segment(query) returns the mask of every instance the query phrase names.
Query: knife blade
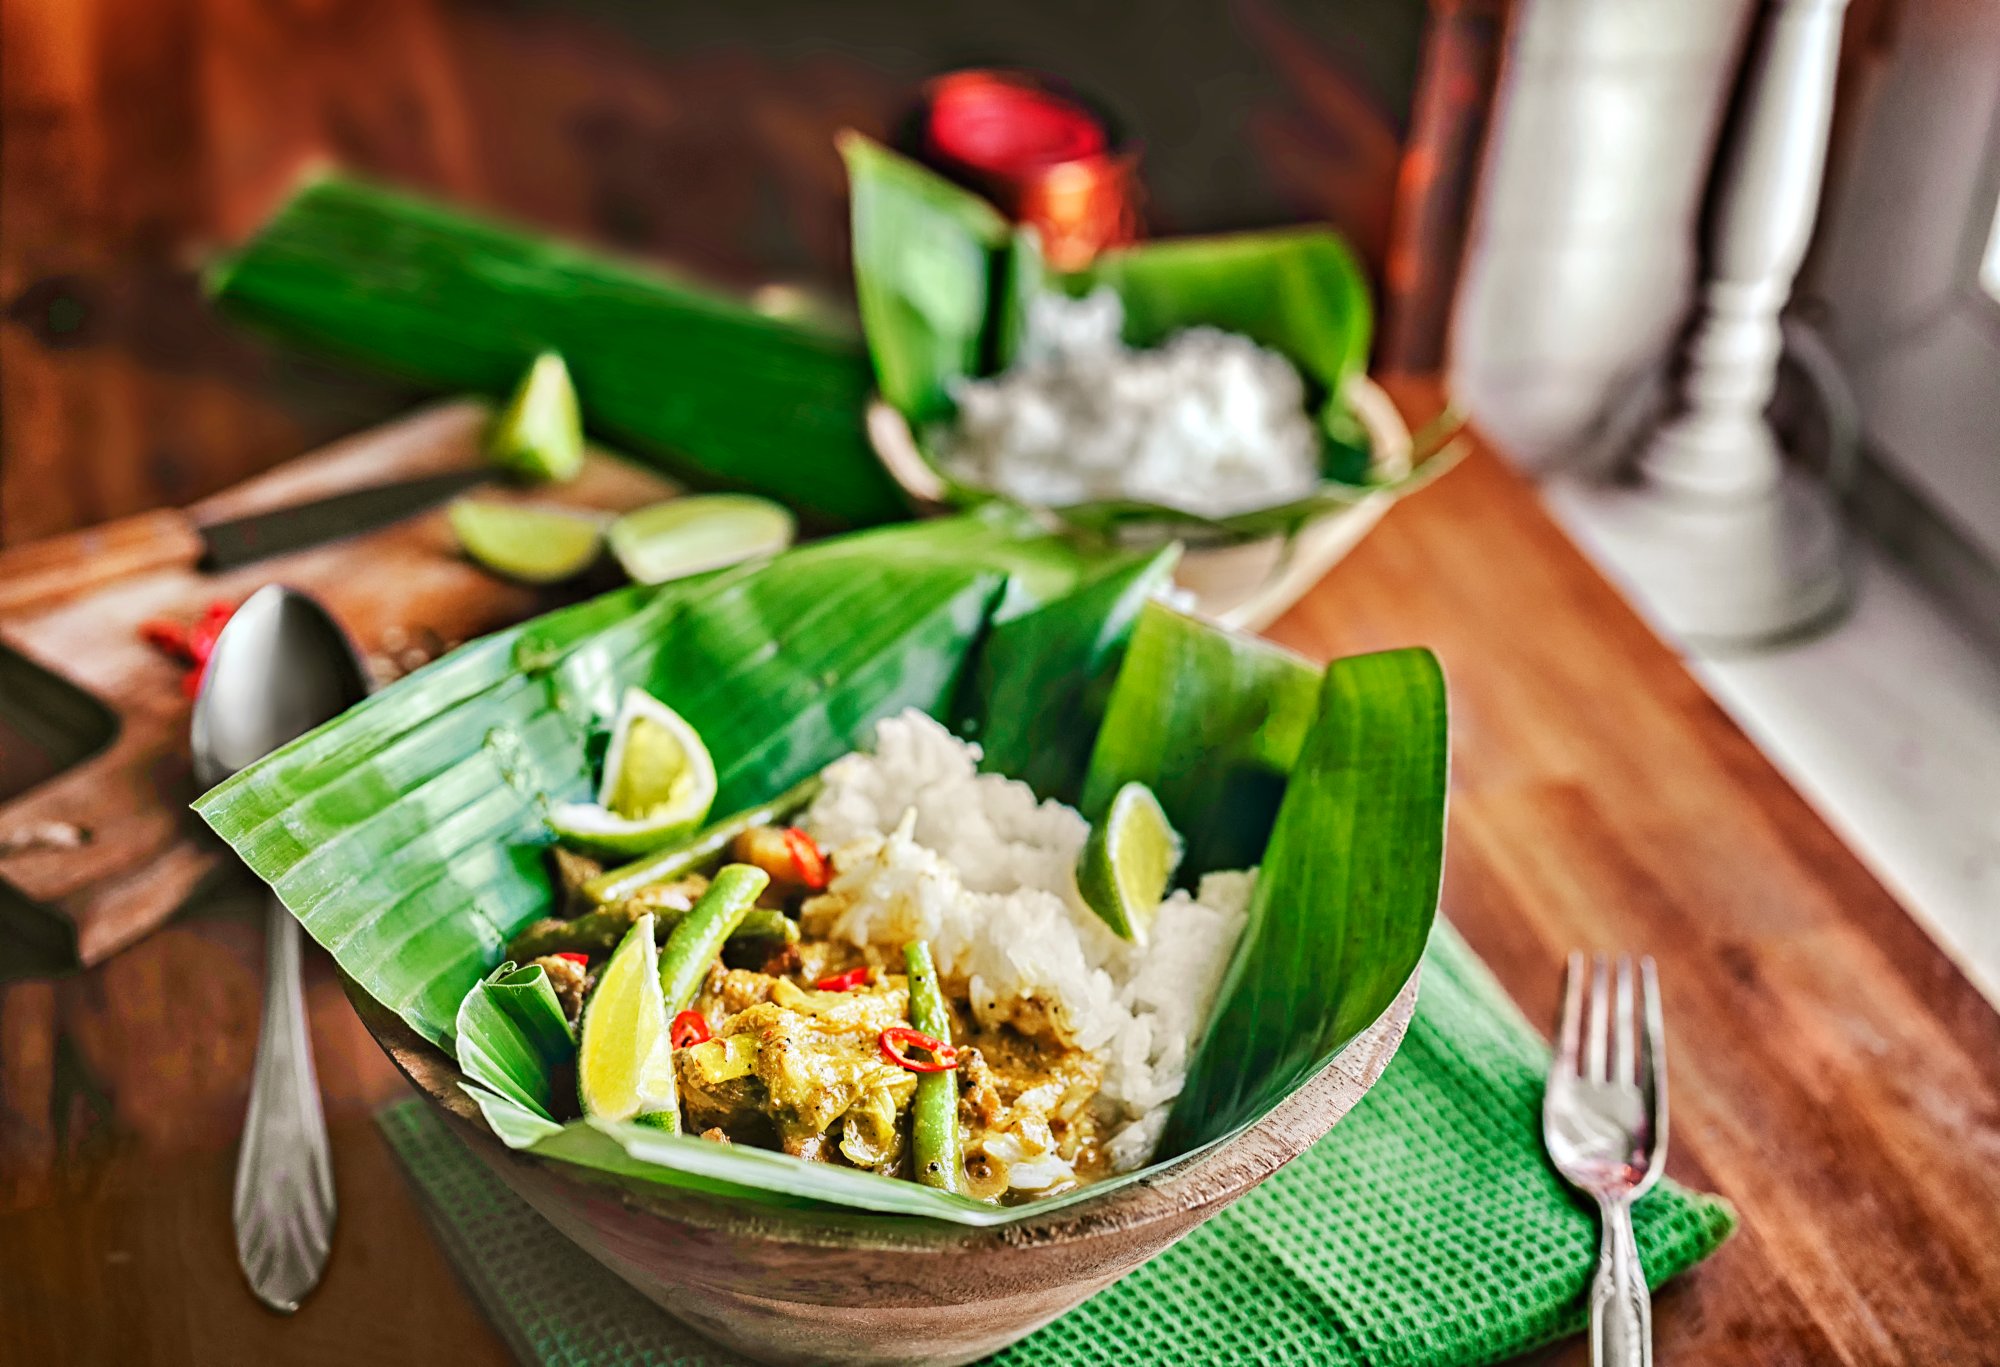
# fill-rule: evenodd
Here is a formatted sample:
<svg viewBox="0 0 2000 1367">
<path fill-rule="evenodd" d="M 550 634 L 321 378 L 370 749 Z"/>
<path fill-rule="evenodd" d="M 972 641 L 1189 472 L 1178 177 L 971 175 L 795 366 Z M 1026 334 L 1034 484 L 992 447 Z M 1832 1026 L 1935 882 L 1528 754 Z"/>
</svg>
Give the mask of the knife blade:
<svg viewBox="0 0 2000 1367">
<path fill-rule="evenodd" d="M 491 469 L 473 468 L 367 487 L 297 504 L 198 526 L 203 545 L 202 569 L 219 571 L 387 526 L 424 511 L 457 494 L 490 480 Z"/>
</svg>

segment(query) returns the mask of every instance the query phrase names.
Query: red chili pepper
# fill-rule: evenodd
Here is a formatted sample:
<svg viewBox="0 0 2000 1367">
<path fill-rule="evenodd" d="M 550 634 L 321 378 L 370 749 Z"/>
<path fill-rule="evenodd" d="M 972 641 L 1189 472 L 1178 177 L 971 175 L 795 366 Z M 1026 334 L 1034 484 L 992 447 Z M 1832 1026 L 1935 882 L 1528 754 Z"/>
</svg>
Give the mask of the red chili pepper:
<svg viewBox="0 0 2000 1367">
<path fill-rule="evenodd" d="M 710 1027 L 702 1014 L 694 1010 L 687 1010 L 677 1014 L 670 1025 L 670 1045 L 677 1049 L 706 1042 L 712 1038 Z"/>
<path fill-rule="evenodd" d="M 554 957 L 570 961 L 582 966 L 588 966 L 588 955 L 582 952 L 572 951 L 555 952 Z"/>
<path fill-rule="evenodd" d="M 213 600 L 191 627 L 165 619 L 151 619 L 140 624 L 138 631 L 142 639 L 156 649 L 188 664 L 190 668 L 182 676 L 181 685 L 184 695 L 193 700 L 199 692 L 206 666 L 222 630 L 236 608 L 226 600 Z"/>
<path fill-rule="evenodd" d="M 142 640 L 157 650 L 184 660 L 191 659 L 188 629 L 181 624 L 164 619 L 151 619 L 139 624 L 138 633 Z"/>
<path fill-rule="evenodd" d="M 205 664 L 212 653 L 217 640 L 234 611 L 233 605 L 220 600 L 211 603 L 196 624 L 187 630 L 188 652 L 196 664 Z"/>
<path fill-rule="evenodd" d="M 946 1044 L 929 1035 L 908 1027 L 892 1027 L 881 1032 L 879 1039 L 881 1051 L 889 1060 L 910 1071 L 921 1073 L 938 1073 L 954 1070 L 958 1062 L 958 1051 L 955 1046 Z M 904 1051 L 910 1047 L 926 1051 L 932 1056 L 928 1061 L 914 1058 Z"/>
<path fill-rule="evenodd" d="M 819 847 L 808 834 L 796 827 L 786 827 L 781 832 L 782 838 L 800 880 L 808 890 L 818 891 L 826 888 L 830 880 L 826 861 Z"/>
<path fill-rule="evenodd" d="M 872 980 L 872 969 L 865 965 L 838 974 L 823 977 L 814 984 L 817 990 L 832 992 L 846 992 L 867 984 Z"/>
</svg>

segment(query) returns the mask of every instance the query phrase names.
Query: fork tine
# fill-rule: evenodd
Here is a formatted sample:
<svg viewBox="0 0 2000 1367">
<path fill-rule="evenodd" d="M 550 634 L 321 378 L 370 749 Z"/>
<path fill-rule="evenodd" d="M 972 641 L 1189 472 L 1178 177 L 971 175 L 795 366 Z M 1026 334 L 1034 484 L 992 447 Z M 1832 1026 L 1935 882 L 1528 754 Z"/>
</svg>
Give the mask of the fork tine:
<svg viewBox="0 0 2000 1367">
<path fill-rule="evenodd" d="M 1630 954 L 1620 954 L 1616 967 L 1616 992 L 1612 1028 L 1613 1067 L 1612 1081 L 1633 1084 L 1637 1083 L 1636 1056 L 1638 1029 L 1634 1019 L 1633 964 Z"/>
<path fill-rule="evenodd" d="M 1602 1082 L 1608 1078 L 1607 1059 L 1609 989 L 1606 957 L 1601 953 L 1593 956 L 1593 961 L 1586 1054 L 1585 1079 Z"/>
<path fill-rule="evenodd" d="M 1640 959 L 1641 999 L 1644 1022 L 1641 1083 L 1644 1087 L 1655 1133 L 1663 1139 L 1666 1131 L 1667 1091 L 1663 1011 L 1655 963 L 1650 955 Z"/>
<path fill-rule="evenodd" d="M 1583 983 L 1583 957 L 1580 951 L 1572 951 L 1567 958 L 1564 997 L 1559 1021 L 1557 1050 L 1551 1069 L 1572 1077 L 1577 1076 L 1582 1027 L 1581 998 Z"/>
</svg>

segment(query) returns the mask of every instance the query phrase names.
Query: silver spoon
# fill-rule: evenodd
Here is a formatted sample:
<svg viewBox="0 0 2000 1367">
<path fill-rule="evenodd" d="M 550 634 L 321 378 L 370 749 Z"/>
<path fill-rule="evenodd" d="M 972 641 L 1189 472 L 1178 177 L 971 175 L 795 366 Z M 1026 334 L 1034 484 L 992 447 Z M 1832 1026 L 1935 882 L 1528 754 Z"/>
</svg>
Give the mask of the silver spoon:
<svg viewBox="0 0 2000 1367">
<path fill-rule="evenodd" d="M 299 927 L 274 894 L 268 902 L 266 991 L 248 1110 L 237 1164 L 233 1211 L 239 1261 L 253 1294 L 270 1309 L 290 1314 L 318 1283 L 329 1255 L 335 1212 L 329 1141 L 314 1068 L 301 980 Z M 257 592 L 234 613 L 217 640 L 193 709 L 192 748 L 197 780 L 210 788 L 276 748 L 338 714 L 367 694 L 367 678 L 345 634 L 313 598 L 274 584 Z"/>
</svg>

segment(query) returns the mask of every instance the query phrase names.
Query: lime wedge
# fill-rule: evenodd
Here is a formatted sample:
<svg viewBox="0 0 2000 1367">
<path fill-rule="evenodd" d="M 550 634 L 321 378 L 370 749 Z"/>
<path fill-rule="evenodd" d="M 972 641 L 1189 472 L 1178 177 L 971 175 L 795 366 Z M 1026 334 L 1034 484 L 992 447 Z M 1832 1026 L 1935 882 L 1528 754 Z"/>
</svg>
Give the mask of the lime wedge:
<svg viewBox="0 0 2000 1367">
<path fill-rule="evenodd" d="M 585 1006 L 578 1057 L 579 1099 L 586 1115 L 624 1121 L 678 1106 L 665 998 L 658 974 L 653 919 L 648 913 L 635 922 L 600 973 L 596 986 Z"/>
<path fill-rule="evenodd" d="M 558 836 L 571 843 L 612 854 L 633 856 L 647 853 L 692 832 L 706 816 L 718 788 L 712 759 L 698 734 L 678 713 L 637 687 L 627 689 L 616 718 L 596 803 L 562 803 L 550 810 L 549 821 Z"/>
<path fill-rule="evenodd" d="M 607 536 L 613 554 L 634 582 L 656 584 L 783 551 L 793 540 L 796 521 L 786 508 L 769 500 L 743 494 L 717 494 L 686 497 L 652 505 L 622 516 L 613 523 Z"/>
<path fill-rule="evenodd" d="M 502 469 L 535 481 L 566 481 L 580 472 L 584 459 L 584 440 L 578 400 L 565 362 L 556 352 L 544 352 L 536 358 L 487 434 L 487 454 Z"/>
<path fill-rule="evenodd" d="M 479 564 L 503 576 L 530 583 L 547 584 L 570 579 L 598 560 L 603 532 L 601 520 L 588 515 L 552 509 L 461 498 L 449 505 L 449 523 L 466 553 Z"/>
<path fill-rule="evenodd" d="M 1104 819 L 1092 830 L 1080 857 L 1077 871 L 1078 887 L 1088 905 L 1122 938 L 1143 945 L 1182 854 L 1182 844 L 1152 792 L 1144 783 L 1130 782 L 1119 788 Z"/>
</svg>

